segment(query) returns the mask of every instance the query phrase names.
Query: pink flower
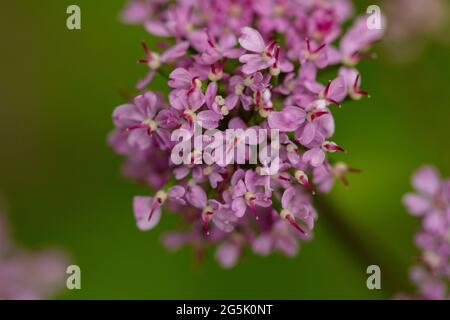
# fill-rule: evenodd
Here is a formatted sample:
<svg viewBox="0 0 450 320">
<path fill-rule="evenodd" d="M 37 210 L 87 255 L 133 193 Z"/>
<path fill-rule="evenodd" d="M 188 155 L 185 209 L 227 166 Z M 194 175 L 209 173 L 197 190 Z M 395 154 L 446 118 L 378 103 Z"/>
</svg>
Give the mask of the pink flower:
<svg viewBox="0 0 450 320">
<path fill-rule="evenodd" d="M 202 107 L 205 102 L 205 97 L 201 89 L 202 83 L 198 75 L 194 74 L 187 70 L 183 68 L 177 68 L 169 75 L 170 79 L 168 83 L 170 87 L 176 89 L 171 92 L 169 97 L 170 103 L 172 107 L 178 110 L 184 110 L 188 109 L 194 111 Z"/>
<path fill-rule="evenodd" d="M 230 242 L 225 242 L 217 248 L 216 253 L 216 258 L 222 267 L 227 268 L 231 268 L 235 266 L 237 264 L 240 253 L 240 248 L 237 244 Z"/>
<path fill-rule="evenodd" d="M 233 199 L 232 208 L 237 217 L 243 217 L 248 206 L 252 212 L 256 217 L 256 206 L 267 207 L 271 206 L 271 201 L 265 192 L 259 187 L 262 187 L 261 180 L 254 172 L 249 170 L 245 172 L 241 170 L 237 170 L 234 174 L 232 178 L 233 191 L 232 198 Z"/>
<path fill-rule="evenodd" d="M 231 34 L 224 34 L 220 36 L 218 41 L 216 42 L 209 32 L 205 31 L 205 32 L 201 34 L 199 40 L 204 42 L 199 61 L 203 64 L 211 65 L 224 58 L 234 59 L 238 58 L 243 54 L 244 50 L 240 48 L 236 48 L 237 40 L 235 36 Z"/>
<path fill-rule="evenodd" d="M 339 76 L 344 80 L 348 93 L 349 96 L 354 100 L 358 100 L 362 98 L 363 96 L 367 96 L 368 94 L 369 93 L 365 91 L 360 89 L 361 81 L 361 77 L 359 73 L 356 69 L 352 68 L 348 68 L 342 67 L 339 71 Z"/>
<path fill-rule="evenodd" d="M 138 196 L 134 197 L 133 206 L 134 213 L 137 225 L 140 230 L 145 231 L 153 229 L 159 222 L 161 218 L 161 211 L 159 207 L 158 200 L 155 200 L 151 197 Z"/>
<path fill-rule="evenodd" d="M 448 237 L 450 230 L 450 179 L 443 180 L 434 167 L 428 165 L 420 168 L 415 172 L 412 178 L 413 187 L 416 189 L 416 193 L 408 193 L 403 199 L 404 204 L 410 213 L 421 218 L 422 226 L 421 230 L 416 234 L 415 240 L 416 244 L 422 251 L 417 264 L 411 270 L 410 276 L 411 280 L 418 288 L 418 295 L 411 297 L 418 299 L 441 300 L 450 299 L 449 292 L 447 286 L 450 275 L 450 247 L 448 241 Z"/>
<path fill-rule="evenodd" d="M 128 132 L 128 142 L 130 146 L 136 146 L 142 149 L 146 149 L 150 147 L 153 140 L 163 149 L 168 148 L 171 143 L 170 138 L 169 128 L 173 128 L 177 121 L 176 115 L 171 111 L 167 109 L 158 111 L 161 107 L 161 102 L 157 96 L 152 92 L 148 92 L 135 98 L 133 104 L 127 104 L 117 107 L 113 114 L 113 118 L 116 126 Z"/>
<path fill-rule="evenodd" d="M 340 180 L 346 186 L 350 185 L 345 175 L 348 173 L 359 173 L 360 171 L 359 169 L 348 167 L 345 163 L 341 162 L 331 165 L 325 162 L 320 166 L 314 167 L 313 172 L 314 179 L 313 180 L 316 185 L 317 185 L 319 192 L 324 192 L 322 193 L 330 192 L 336 178 Z"/>
<path fill-rule="evenodd" d="M 269 232 L 263 233 L 257 237 L 252 241 L 252 251 L 259 255 L 265 256 L 269 255 L 273 251 L 277 251 L 289 257 L 294 257 L 298 253 L 299 247 L 298 241 L 299 237 L 297 230 L 293 230 L 293 228 L 288 224 L 281 220 L 276 221 L 273 227 Z"/>
<path fill-rule="evenodd" d="M 422 215 L 433 212 L 435 210 L 442 210 L 443 200 L 443 195 L 440 194 L 442 186 L 441 178 L 439 176 L 436 170 L 430 166 L 425 166 L 416 172 L 412 179 L 412 182 L 417 192 L 415 193 L 407 193 L 403 199 L 403 202 L 408 209 L 409 212 L 416 215 Z"/>
<path fill-rule="evenodd" d="M 273 129 L 277 129 L 284 132 L 296 131 L 300 126 L 306 119 L 306 111 L 298 107 L 292 106 L 287 106 L 282 111 L 278 112 L 270 112 L 268 119 L 269 126 Z"/>
<path fill-rule="evenodd" d="M 313 167 L 317 167 L 323 165 L 324 162 L 326 157 L 325 152 L 328 152 L 333 153 L 338 151 L 342 152 L 346 151 L 341 147 L 336 144 L 336 143 L 328 141 L 324 141 L 321 145 L 320 147 L 316 147 L 309 150 L 303 154 L 302 161 L 309 164 Z"/>
<path fill-rule="evenodd" d="M 247 50 L 254 53 L 242 55 L 239 59 L 240 62 L 245 63 L 241 70 L 246 74 L 251 74 L 256 72 L 260 70 L 263 70 L 272 66 L 277 62 L 277 56 L 279 49 L 274 41 L 273 41 L 266 45 L 261 35 L 258 31 L 250 27 L 246 27 L 242 29 L 241 35 L 239 38 L 239 42 L 242 47 Z"/>
<path fill-rule="evenodd" d="M 342 56 L 341 58 L 344 64 L 349 66 L 353 66 L 359 62 L 364 56 L 363 50 L 377 41 L 383 36 L 385 28 L 377 29 L 369 29 L 367 25 L 367 17 L 363 16 L 357 19 L 352 26 L 343 37 L 340 44 L 340 51 Z M 382 23 L 385 25 L 385 22 Z"/>
<path fill-rule="evenodd" d="M 281 202 L 283 209 L 281 212 L 281 217 L 286 220 L 289 224 L 293 225 L 303 236 L 308 237 L 309 235 L 309 230 L 312 230 L 314 226 L 314 221 L 317 215 L 314 209 L 310 204 L 309 197 L 303 194 L 302 190 L 295 187 L 293 187 L 286 190 L 283 194 Z M 302 221 L 305 225 L 305 227 L 301 226 L 297 221 L 298 220 Z"/>
<path fill-rule="evenodd" d="M 115 151 L 126 158 L 122 171 L 125 175 L 158 191 L 152 196 L 137 196 L 134 201 L 135 217 L 139 229 L 148 230 L 157 226 L 166 203 L 172 212 L 178 212 L 183 225 L 183 232 L 172 232 L 162 239 L 169 249 L 174 250 L 186 244 L 192 246 L 197 257 L 203 256 L 211 244 L 217 246 L 216 259 L 223 266 L 229 268 L 235 266 L 246 247 L 251 247 L 255 253 L 263 255 L 276 251 L 288 256 L 297 255 L 300 241 L 310 240 L 317 215 L 313 205 L 313 196 L 318 192 L 329 192 L 336 178 L 347 184 L 346 173 L 357 171 L 340 162 L 330 165 L 328 153 L 346 151 L 331 140 L 336 129 L 331 104 L 340 106 L 350 99 L 358 100 L 367 93 L 361 89 L 361 76 L 355 66 L 366 54 L 367 47 L 379 39 L 382 33 L 365 30 L 360 19 L 343 35 L 344 25 L 353 15 L 351 0 L 316 1 L 304 0 L 232 0 L 210 1 L 174 0 L 167 4 L 164 0 L 146 1 L 133 0 L 123 13 L 129 22 L 141 23 L 151 35 L 174 45 L 159 55 L 143 44 L 146 55 L 141 61 L 151 69 L 137 87 L 154 86 L 151 80 L 157 72 L 164 78 L 168 73 L 167 85 L 157 88 L 165 94 L 157 95 L 151 92 L 142 92 L 131 102 L 118 107 L 113 114 L 115 128 L 107 140 Z M 441 232 L 442 217 L 430 214 L 424 222 L 425 236 L 419 237 L 420 242 L 430 246 L 428 232 Z M 186 147 L 180 150 L 178 143 L 170 138 L 184 131 Z M 333 73 L 325 85 L 318 81 L 318 72 L 326 74 Z M 179 163 L 171 157 L 181 152 L 186 163 Z M 201 146 L 204 150 L 219 148 L 210 154 L 197 149 Z M 266 132 L 278 134 L 279 139 L 267 136 Z M 279 170 L 271 170 L 275 161 Z M 427 198 L 428 204 L 435 201 Z"/>
<path fill-rule="evenodd" d="M 150 83 L 158 69 L 162 66 L 161 65 L 177 59 L 185 55 L 186 51 L 189 46 L 189 42 L 181 42 L 170 48 L 160 55 L 156 52 L 152 52 L 144 42 L 142 42 L 142 45 L 146 54 L 146 58 L 139 60 L 139 63 L 148 65 L 150 70 L 144 79 L 138 82 L 137 87 L 138 89 L 142 89 Z"/>
<path fill-rule="evenodd" d="M 18 247 L 10 237 L 6 217 L 0 213 L 0 300 L 27 300 L 48 299 L 66 286 L 66 269 L 70 262 L 66 252 L 48 249 L 40 251 L 29 251 Z"/>
</svg>

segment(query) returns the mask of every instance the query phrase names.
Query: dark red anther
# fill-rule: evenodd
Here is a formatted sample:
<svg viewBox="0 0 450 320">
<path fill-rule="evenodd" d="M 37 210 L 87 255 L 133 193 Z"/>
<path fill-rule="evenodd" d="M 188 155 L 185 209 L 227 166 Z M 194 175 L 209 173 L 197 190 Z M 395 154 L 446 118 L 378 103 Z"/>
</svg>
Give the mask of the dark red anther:
<svg viewBox="0 0 450 320">
<path fill-rule="evenodd" d="M 205 212 L 205 215 L 203 219 L 203 225 L 205 233 L 208 235 L 210 234 L 209 229 L 209 224 L 210 218 L 213 214 L 214 213 L 210 211 L 206 211 L 208 212 Z"/>
<path fill-rule="evenodd" d="M 358 74 L 353 85 L 353 91 L 358 94 L 363 95 L 367 95 L 370 94 L 366 91 L 360 89 L 359 86 L 360 74 Z"/>
<path fill-rule="evenodd" d="M 276 45 L 277 44 L 275 40 L 272 40 L 267 47 L 266 52 L 269 57 L 272 57 L 274 53 L 275 52 L 273 52 Z"/>
<path fill-rule="evenodd" d="M 256 96 L 255 98 L 256 100 L 256 104 L 259 105 L 261 100 L 261 92 L 259 91 L 256 92 Z"/>
<path fill-rule="evenodd" d="M 311 120 L 314 120 L 324 115 L 328 114 L 328 112 L 326 111 L 320 111 L 313 113 L 311 116 Z"/>
<path fill-rule="evenodd" d="M 149 48 L 145 42 L 146 41 L 142 41 L 141 44 L 143 48 L 145 53 L 149 56 L 151 55 L 151 52 Z"/>
<path fill-rule="evenodd" d="M 130 127 L 129 127 L 125 130 L 130 131 L 137 129 L 142 129 L 147 127 L 146 125 L 142 124 L 138 124 L 134 125 Z"/>
<path fill-rule="evenodd" d="M 298 224 L 292 216 L 293 215 L 288 214 L 286 217 L 287 221 L 296 229 L 303 235 L 305 235 L 307 234 L 305 230 Z"/>
<path fill-rule="evenodd" d="M 327 151 L 333 151 L 331 152 L 339 151 L 345 153 L 347 151 L 340 146 L 334 143 L 324 143 L 323 146 Z"/>
<path fill-rule="evenodd" d="M 216 48 L 216 46 L 213 39 L 210 34 L 209 30 L 207 29 L 205 29 L 205 30 L 207 37 L 207 43 L 208 43 L 210 47 L 215 48 Z"/>
<path fill-rule="evenodd" d="M 278 178 L 280 180 L 289 182 L 292 180 L 289 178 L 285 177 L 281 175 L 279 175 Z"/>
<path fill-rule="evenodd" d="M 156 210 L 156 209 L 160 207 L 162 203 L 162 199 L 160 198 L 156 198 L 153 202 L 151 208 L 150 207 L 150 212 L 148 216 L 148 221 L 150 221 L 153 215 Z"/>
<path fill-rule="evenodd" d="M 316 54 L 323 49 L 326 45 L 327 44 L 322 44 L 322 45 L 318 47 L 318 48 L 313 51 L 314 54 Z"/>
<path fill-rule="evenodd" d="M 221 70 L 223 71 L 228 60 L 229 59 L 225 57 L 223 60 L 223 61 L 220 65 Z"/>
<path fill-rule="evenodd" d="M 329 91 L 332 81 L 330 79 L 326 87 L 324 92 L 324 96 L 327 98 Z"/>
</svg>

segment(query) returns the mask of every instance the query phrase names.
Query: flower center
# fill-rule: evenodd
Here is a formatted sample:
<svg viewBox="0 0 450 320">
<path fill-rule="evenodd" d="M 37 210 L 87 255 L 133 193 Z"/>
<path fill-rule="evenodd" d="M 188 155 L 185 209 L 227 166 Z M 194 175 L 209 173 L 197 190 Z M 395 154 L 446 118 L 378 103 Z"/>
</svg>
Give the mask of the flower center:
<svg viewBox="0 0 450 320">
<path fill-rule="evenodd" d="M 253 85 L 254 81 L 253 77 L 246 77 L 243 82 L 245 84 L 243 85 L 248 87 L 252 85 Z"/>
<path fill-rule="evenodd" d="M 161 62 L 160 55 L 154 52 L 151 52 L 150 57 L 151 55 L 151 59 L 149 59 L 148 64 L 149 68 L 153 70 L 154 70 L 158 69 L 161 65 Z"/>
<path fill-rule="evenodd" d="M 208 176 L 209 175 L 213 172 L 213 170 L 211 166 L 208 166 L 204 168 L 203 171 L 204 175 Z"/>
<path fill-rule="evenodd" d="M 239 96 L 242 95 L 245 87 L 241 84 L 237 84 L 235 88 L 235 94 Z"/>
<path fill-rule="evenodd" d="M 286 209 L 282 209 L 284 210 L 281 210 L 280 215 L 283 220 L 286 220 L 288 215 L 292 215 L 290 211 Z"/>
<path fill-rule="evenodd" d="M 261 53 L 261 57 L 266 63 L 270 63 L 272 60 L 272 56 L 270 56 L 270 54 L 266 51 L 265 51 Z"/>
<path fill-rule="evenodd" d="M 322 111 L 312 110 L 307 113 L 306 118 L 308 122 L 311 122 L 320 117 L 329 113 L 326 111 Z"/>
<path fill-rule="evenodd" d="M 358 62 L 358 55 L 354 55 L 350 56 L 344 56 L 342 60 L 342 64 L 347 67 L 349 67 L 351 68 L 356 66 Z"/>
<path fill-rule="evenodd" d="M 208 75 L 208 79 L 211 81 L 216 82 L 222 79 L 223 75 L 223 71 L 221 70 L 219 70 L 215 72 L 209 72 Z"/>
<path fill-rule="evenodd" d="M 225 104 L 225 100 L 221 95 L 217 95 L 215 98 L 215 103 L 220 106 L 223 106 Z"/>
<path fill-rule="evenodd" d="M 289 153 L 296 152 L 298 151 L 297 147 L 292 143 L 289 143 L 286 148 L 286 149 Z"/>
<path fill-rule="evenodd" d="M 155 121 L 151 118 L 147 118 L 142 121 L 142 124 L 148 127 L 151 131 L 155 131 L 158 127 L 158 125 L 156 121 Z"/>
<path fill-rule="evenodd" d="M 247 203 L 252 204 L 255 199 L 256 199 L 255 195 L 251 192 L 247 191 L 244 196 Z"/>
<path fill-rule="evenodd" d="M 193 79 L 193 85 L 196 87 L 194 88 L 201 89 L 202 87 L 202 81 L 197 77 Z"/>
<path fill-rule="evenodd" d="M 221 109 L 221 113 L 225 116 L 227 116 L 229 114 L 229 110 L 226 106 L 222 106 Z"/>
</svg>

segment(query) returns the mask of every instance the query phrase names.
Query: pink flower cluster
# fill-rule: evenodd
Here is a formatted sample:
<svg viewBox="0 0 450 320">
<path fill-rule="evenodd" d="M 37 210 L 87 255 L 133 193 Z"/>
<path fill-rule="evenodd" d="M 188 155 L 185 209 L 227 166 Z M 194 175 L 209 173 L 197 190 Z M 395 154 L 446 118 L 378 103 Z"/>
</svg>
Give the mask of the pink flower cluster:
<svg viewBox="0 0 450 320">
<path fill-rule="evenodd" d="M 25 300 L 46 299 L 52 296 L 65 285 L 66 273 L 65 273 L 68 260 L 64 254 L 58 251 L 52 250 L 47 250 L 39 252 L 34 252 L 22 249 L 16 246 L 10 236 L 5 216 L 0 213 L 0 300 Z"/>
<path fill-rule="evenodd" d="M 421 230 L 415 235 L 415 243 L 422 250 L 419 260 L 420 263 L 412 268 L 410 276 L 412 281 L 417 285 L 418 293 L 412 298 L 437 300 L 450 299 L 450 294 L 447 287 L 448 282 L 450 279 L 450 179 L 442 179 L 437 171 L 432 166 L 424 166 L 413 175 L 412 183 L 416 192 L 406 194 L 403 199 L 404 204 L 411 214 L 421 219 L 422 225 Z"/>
<path fill-rule="evenodd" d="M 312 196 L 317 192 L 329 192 L 336 177 L 346 183 L 345 173 L 356 171 L 341 162 L 332 163 L 327 154 L 346 151 L 332 140 L 335 128 L 331 109 L 340 107 L 348 99 L 359 100 L 368 93 L 361 89 L 361 76 L 356 67 L 361 60 L 371 57 L 368 48 L 382 37 L 383 30 L 369 30 L 365 16 L 357 17 L 345 31 L 343 25 L 354 16 L 350 0 L 313 1 L 307 0 L 206 0 L 151 1 L 131 0 L 121 16 L 124 21 L 143 25 L 150 34 L 160 37 L 159 48 L 150 48 L 143 42 L 145 57 L 139 61 L 147 67 L 147 74 L 136 86 L 143 92 L 131 101 L 115 109 L 113 119 L 116 128 L 109 136 L 110 145 L 127 159 L 124 168 L 125 175 L 143 182 L 156 191 L 154 196 L 137 196 L 134 200 L 134 212 L 138 227 L 147 231 L 157 225 L 162 215 L 161 206 L 166 205 L 178 212 L 188 227 L 187 231 L 168 233 L 163 242 L 172 250 L 189 243 L 201 254 L 208 244 L 217 244 L 216 258 L 223 267 L 233 267 L 246 246 L 258 254 L 267 255 L 276 250 L 287 256 L 296 256 L 300 240 L 310 239 L 317 213 L 312 204 Z M 279 130 L 280 140 L 277 146 L 281 165 L 278 173 L 270 176 L 260 174 L 265 162 L 257 165 L 209 165 L 195 161 L 199 156 L 193 151 L 191 164 L 175 165 L 170 156 L 176 144 L 171 138 L 172 131 L 182 128 L 191 133 L 197 124 L 205 129 Z M 168 95 L 148 91 L 155 76 L 167 77 Z M 205 145 L 212 143 L 206 137 L 201 141 Z M 232 143 L 237 143 L 241 137 L 236 136 Z"/>
</svg>

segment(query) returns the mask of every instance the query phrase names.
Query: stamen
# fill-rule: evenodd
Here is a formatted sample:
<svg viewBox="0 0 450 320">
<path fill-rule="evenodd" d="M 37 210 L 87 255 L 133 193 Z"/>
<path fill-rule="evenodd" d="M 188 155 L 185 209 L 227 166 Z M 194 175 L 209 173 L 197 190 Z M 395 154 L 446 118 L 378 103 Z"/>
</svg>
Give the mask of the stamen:
<svg viewBox="0 0 450 320">
<path fill-rule="evenodd" d="M 311 195 L 315 195 L 316 193 L 315 191 L 309 182 L 310 181 L 303 181 L 302 184 L 303 185 L 313 194 Z"/>
<path fill-rule="evenodd" d="M 256 94 L 255 98 L 256 102 L 256 106 L 257 104 L 259 107 L 261 100 L 261 91 L 257 91 Z"/>
<path fill-rule="evenodd" d="M 360 79 L 360 74 L 358 74 L 354 82 L 353 88 L 356 89 L 358 88 L 358 83 Z"/>
<path fill-rule="evenodd" d="M 275 57 L 277 63 L 279 59 L 279 57 L 280 48 L 278 45 L 275 50 Z"/>
<path fill-rule="evenodd" d="M 207 35 L 207 41 L 210 47 L 212 48 L 216 48 L 216 46 L 213 39 L 210 34 L 209 30 L 207 29 L 205 29 L 205 31 Z"/>
<path fill-rule="evenodd" d="M 305 235 L 307 234 L 305 230 L 303 230 L 300 226 L 295 220 L 292 216 L 293 215 L 288 214 L 287 216 L 286 214 L 286 218 L 289 223 L 303 235 Z"/>
<path fill-rule="evenodd" d="M 307 47 L 307 51 L 311 53 L 311 47 L 309 38 L 307 38 L 306 41 Z"/>
<path fill-rule="evenodd" d="M 134 125 L 126 129 L 127 131 L 131 131 L 137 129 L 142 129 L 148 127 L 144 124 L 137 124 L 135 125 Z"/>
<path fill-rule="evenodd" d="M 328 97 L 329 91 L 332 82 L 330 79 L 325 89 L 324 94 L 325 99 L 330 103 L 335 105 L 339 107 L 339 108 L 341 107 L 340 103 L 335 100 Z"/>
<path fill-rule="evenodd" d="M 317 194 L 309 182 L 309 180 L 307 176 L 303 171 L 299 170 L 295 173 L 295 177 L 298 182 L 309 190 L 312 194 L 313 195 Z"/>
<path fill-rule="evenodd" d="M 327 141 L 325 141 L 322 145 L 322 147 L 325 151 L 333 153 L 334 152 L 339 151 L 345 153 L 347 153 L 347 151 L 340 146 L 333 142 Z"/>
<path fill-rule="evenodd" d="M 326 87 L 324 92 L 324 96 L 328 99 L 327 97 L 328 95 L 331 84 L 332 81 L 330 79 Z"/>
<path fill-rule="evenodd" d="M 228 60 L 229 59 L 225 57 L 223 60 L 223 61 L 219 66 L 221 70 L 222 71 L 223 71 Z"/>
<path fill-rule="evenodd" d="M 151 52 L 149 48 L 145 42 L 146 41 L 142 41 L 141 43 L 145 53 L 149 56 L 151 56 Z"/>
<path fill-rule="evenodd" d="M 341 181 L 344 185 L 346 187 L 350 186 L 349 185 L 349 183 L 347 179 L 344 175 L 340 175 L 339 177 L 338 175 L 339 180 L 341 180 Z"/>
<path fill-rule="evenodd" d="M 316 54 L 323 49 L 326 45 L 327 44 L 323 44 L 320 46 L 312 52 L 312 53 Z"/>
<path fill-rule="evenodd" d="M 369 93 L 366 91 L 358 89 L 359 90 L 355 90 L 355 93 L 362 95 L 369 96 Z"/>
<path fill-rule="evenodd" d="M 312 121 L 324 115 L 328 114 L 328 112 L 326 111 L 320 111 L 313 113 L 311 116 L 311 121 Z"/>
<path fill-rule="evenodd" d="M 340 108 L 342 107 L 340 103 L 335 100 L 328 98 L 325 99 L 332 104 L 336 105 L 339 109 Z"/>
<path fill-rule="evenodd" d="M 358 84 L 360 80 L 360 74 L 358 74 L 353 85 L 353 90 L 356 94 L 363 95 L 368 95 L 370 94 L 366 91 L 360 89 L 358 85 Z"/>
<path fill-rule="evenodd" d="M 273 51 L 276 45 L 277 44 L 275 40 L 272 40 L 267 47 L 266 52 L 268 56 L 272 57 L 274 52 Z"/>
<path fill-rule="evenodd" d="M 213 213 L 214 212 L 208 211 L 207 211 L 203 213 L 203 225 L 205 233 L 209 236 L 210 235 L 209 228 L 209 222 Z"/>
<path fill-rule="evenodd" d="M 154 202 L 152 204 L 150 212 L 148 216 L 148 221 L 150 221 L 153 215 L 156 210 L 157 209 L 161 206 L 163 201 L 162 200 L 161 198 L 156 198 Z"/>
<path fill-rule="evenodd" d="M 281 175 L 279 175 L 278 178 L 280 180 L 289 182 L 292 180 L 289 178 L 285 177 Z"/>
</svg>

